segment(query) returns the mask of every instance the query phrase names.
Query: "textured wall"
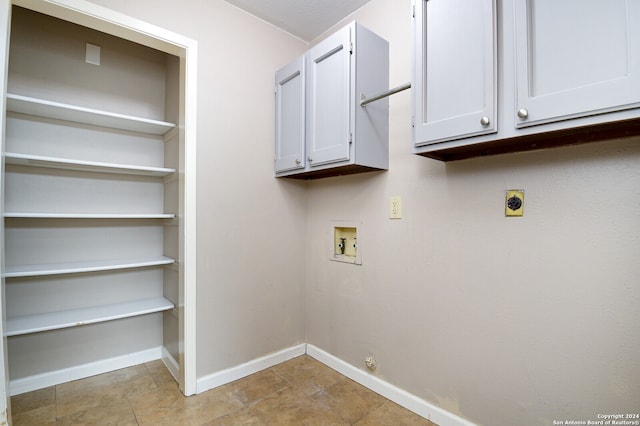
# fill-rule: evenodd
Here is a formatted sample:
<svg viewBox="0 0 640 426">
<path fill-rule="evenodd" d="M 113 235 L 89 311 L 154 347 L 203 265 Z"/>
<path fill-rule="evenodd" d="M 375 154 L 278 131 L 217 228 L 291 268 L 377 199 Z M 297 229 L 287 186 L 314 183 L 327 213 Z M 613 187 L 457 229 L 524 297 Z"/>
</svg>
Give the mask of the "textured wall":
<svg viewBox="0 0 640 426">
<path fill-rule="evenodd" d="M 410 93 L 406 92 L 390 97 L 390 171 L 313 181 L 309 187 L 307 265 L 307 341 L 363 369 L 365 355 L 375 353 L 379 364 L 376 375 L 454 413 L 484 425 L 546 425 L 555 420 L 595 420 L 598 413 L 637 412 L 640 399 L 640 326 L 638 320 L 640 313 L 640 142 L 639 138 L 447 163 L 410 155 Z M 409 0 L 373 0 L 352 17 L 390 41 L 391 87 L 411 80 L 411 17 Z M 358 241 L 362 254 L 362 267 L 328 261 L 329 227 L 331 220 L 358 221 L 364 225 Z M 505 189 L 525 189 L 525 215 L 521 218 L 504 218 Z M 388 220 L 389 196 L 402 196 L 404 219 Z"/>
<path fill-rule="evenodd" d="M 551 424 L 553 419 L 593 419 L 600 412 L 638 411 L 640 363 L 640 291 L 637 278 L 640 272 L 640 140 L 632 139 L 446 164 L 410 155 L 410 92 L 394 95 L 390 102 L 390 171 L 301 183 L 272 179 L 273 108 L 272 72 L 307 48 L 303 43 L 221 1 L 155 2 L 151 9 L 143 0 L 93 0 L 101 4 L 190 37 L 199 41 L 198 191 L 198 377 L 206 375 L 303 341 L 305 310 L 307 341 L 363 369 L 365 356 L 373 352 L 379 361 L 378 376 L 454 413 L 484 425 Z M 355 14 L 360 22 L 390 41 L 391 87 L 411 80 L 411 24 L 409 0 L 374 0 Z M 328 261 L 329 227 L 331 219 L 363 222 L 359 243 L 364 257 L 362 267 Z M 525 217 L 504 218 L 504 190 L 519 187 L 526 190 Z M 404 219 L 392 221 L 387 218 L 388 198 L 393 195 L 402 195 Z"/>
<path fill-rule="evenodd" d="M 274 71 L 307 48 L 305 43 L 221 0 L 211 1 L 188 0 L 179 2 L 164 0 L 151 3 L 143 0 L 94 0 L 93 2 L 194 39 L 198 41 L 198 75 L 197 252 L 197 376 L 202 377 L 304 341 L 304 246 L 306 195 L 304 183 L 279 182 L 273 176 Z"/>
</svg>

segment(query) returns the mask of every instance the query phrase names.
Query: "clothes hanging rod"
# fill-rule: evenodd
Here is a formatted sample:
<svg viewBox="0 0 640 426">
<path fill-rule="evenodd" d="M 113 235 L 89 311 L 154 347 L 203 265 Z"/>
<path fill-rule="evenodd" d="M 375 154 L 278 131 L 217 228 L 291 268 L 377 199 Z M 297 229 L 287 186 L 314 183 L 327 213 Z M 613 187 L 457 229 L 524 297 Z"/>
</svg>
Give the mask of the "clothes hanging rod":
<svg viewBox="0 0 640 426">
<path fill-rule="evenodd" d="M 360 105 L 364 107 L 369 103 L 373 102 L 378 100 L 389 96 L 404 90 L 411 88 L 411 83 L 406 83 L 376 95 L 369 98 L 366 98 L 364 94 L 361 94 L 361 100 Z"/>
</svg>

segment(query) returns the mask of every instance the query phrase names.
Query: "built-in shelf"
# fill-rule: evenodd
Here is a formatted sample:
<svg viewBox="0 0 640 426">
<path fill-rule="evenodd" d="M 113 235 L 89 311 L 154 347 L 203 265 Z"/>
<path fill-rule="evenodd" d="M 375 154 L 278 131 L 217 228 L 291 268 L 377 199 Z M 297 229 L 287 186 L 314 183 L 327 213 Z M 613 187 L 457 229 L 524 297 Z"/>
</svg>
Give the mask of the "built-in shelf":
<svg viewBox="0 0 640 426">
<path fill-rule="evenodd" d="M 136 175 L 152 177 L 163 177 L 174 173 L 176 169 L 155 167 L 139 166 L 88 161 L 24 154 L 6 152 L 4 156 L 6 164 L 45 168 L 49 168 L 78 171 L 115 174 Z"/>
<path fill-rule="evenodd" d="M 46 219 L 172 219 L 177 216 L 174 214 L 132 214 L 124 213 L 120 214 L 86 213 L 48 213 L 36 212 L 32 213 L 22 212 L 7 212 L 2 215 L 6 218 Z"/>
<path fill-rule="evenodd" d="M 174 259 L 162 256 L 152 258 L 134 259 L 123 259 L 104 261 L 78 262 L 53 264 L 18 265 L 12 266 L 6 264 L 4 277 L 8 278 L 29 277 L 81 273 L 106 271 L 124 269 L 149 267 L 167 265 L 175 263 Z"/>
<path fill-rule="evenodd" d="M 72 327 L 138 316 L 173 309 L 174 305 L 167 299 L 161 297 L 117 304 L 78 309 L 10 318 L 6 321 L 6 336 L 14 336 Z"/>
<path fill-rule="evenodd" d="M 7 111 L 25 114 L 47 118 L 116 129 L 156 135 L 162 135 L 174 128 L 175 124 L 167 122 L 138 117 L 71 105 L 14 94 L 7 94 Z"/>
</svg>

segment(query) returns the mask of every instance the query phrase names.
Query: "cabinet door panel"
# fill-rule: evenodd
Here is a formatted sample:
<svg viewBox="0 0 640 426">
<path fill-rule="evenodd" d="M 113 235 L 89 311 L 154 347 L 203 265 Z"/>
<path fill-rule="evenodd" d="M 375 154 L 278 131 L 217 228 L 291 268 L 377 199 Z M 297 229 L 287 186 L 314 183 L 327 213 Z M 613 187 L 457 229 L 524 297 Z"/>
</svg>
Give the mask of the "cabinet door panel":
<svg viewBox="0 0 640 426">
<path fill-rule="evenodd" d="M 496 38 L 495 5 L 494 0 L 420 0 L 416 2 L 415 19 L 415 47 L 414 106 L 415 117 L 414 140 L 416 146 L 493 132 L 497 131 L 496 102 Z"/>
<path fill-rule="evenodd" d="M 521 127 L 640 106 L 640 11 L 640 2 L 632 0 L 611 0 L 604 2 L 593 0 L 515 0 L 515 11 L 517 103 L 514 115 L 520 110 L 526 110 L 526 117 L 516 116 L 516 126 Z"/>
<path fill-rule="evenodd" d="M 350 121 L 349 117 L 350 83 L 350 28 L 345 28 L 317 45 L 309 51 L 307 58 L 308 82 L 308 106 L 307 137 L 309 150 L 308 155 L 308 160 L 311 167 L 333 162 L 349 160 L 349 147 Z"/>
<path fill-rule="evenodd" d="M 276 72 L 276 118 L 275 171 L 279 172 L 305 168 L 305 98 L 304 57 L 301 57 Z"/>
</svg>

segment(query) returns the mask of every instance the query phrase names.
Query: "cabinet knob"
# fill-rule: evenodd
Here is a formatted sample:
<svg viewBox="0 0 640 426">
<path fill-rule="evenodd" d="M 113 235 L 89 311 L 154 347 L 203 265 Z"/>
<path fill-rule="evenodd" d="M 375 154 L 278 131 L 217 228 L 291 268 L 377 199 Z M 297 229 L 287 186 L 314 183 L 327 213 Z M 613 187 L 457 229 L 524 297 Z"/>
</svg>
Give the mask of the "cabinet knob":
<svg viewBox="0 0 640 426">
<path fill-rule="evenodd" d="M 302 162 L 298 159 L 296 159 L 295 162 L 296 165 L 300 165 L 301 163 Z"/>
<path fill-rule="evenodd" d="M 481 125 L 486 127 L 487 126 L 490 124 L 490 120 L 489 117 L 485 116 L 484 116 L 480 119 L 480 123 Z"/>
<path fill-rule="evenodd" d="M 309 157 L 306 159 L 310 162 L 311 162 L 314 160 L 310 157 Z"/>
<path fill-rule="evenodd" d="M 519 118 L 524 119 L 528 118 L 528 110 L 524 108 L 522 108 L 518 110 L 517 114 Z"/>
</svg>

